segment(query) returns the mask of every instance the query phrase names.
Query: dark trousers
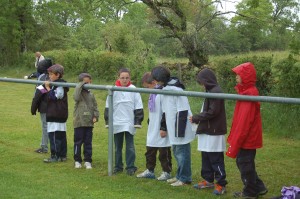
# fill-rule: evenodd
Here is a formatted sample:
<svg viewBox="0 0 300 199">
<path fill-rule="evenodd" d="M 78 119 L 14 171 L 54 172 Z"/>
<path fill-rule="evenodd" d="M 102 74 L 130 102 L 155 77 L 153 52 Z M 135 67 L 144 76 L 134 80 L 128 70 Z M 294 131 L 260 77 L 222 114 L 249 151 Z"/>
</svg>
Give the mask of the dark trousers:
<svg viewBox="0 0 300 199">
<path fill-rule="evenodd" d="M 201 174 L 202 178 L 208 182 L 213 183 L 215 179 L 216 181 L 216 183 L 222 186 L 224 186 L 227 184 L 226 177 L 225 167 L 224 160 L 224 153 L 222 152 L 202 152 L 202 165 Z"/>
<path fill-rule="evenodd" d="M 50 143 L 51 155 L 52 156 L 59 158 L 65 158 L 67 155 L 67 143 L 66 132 L 64 131 L 57 131 L 53 132 L 49 132 L 48 134 Z"/>
<path fill-rule="evenodd" d="M 81 147 L 83 143 L 83 147 L 84 161 L 87 162 L 92 162 L 92 143 L 93 131 L 93 127 L 77 127 L 79 128 L 74 128 L 74 160 L 81 163 L 82 162 L 81 151 Z"/>
<path fill-rule="evenodd" d="M 126 158 L 126 170 L 132 170 L 136 171 L 137 169 L 137 167 L 135 165 L 136 153 L 135 155 L 134 136 L 128 132 L 119 132 L 121 133 L 114 134 L 115 152 L 115 169 L 118 170 L 123 170 L 123 166 L 122 153 L 124 138 L 125 136 L 126 148 L 125 154 Z"/>
<path fill-rule="evenodd" d="M 253 196 L 253 197 L 257 196 L 259 192 L 265 190 L 266 188 L 263 182 L 258 176 L 255 167 L 255 160 L 256 150 L 254 149 L 241 149 L 238 154 L 236 159 L 236 163 L 241 175 L 241 178 L 244 185 L 243 191 L 244 195 L 249 196 Z"/>
<path fill-rule="evenodd" d="M 156 164 L 156 159 L 157 151 L 159 151 L 159 158 L 161 165 L 163 171 L 166 172 L 170 173 L 172 170 L 172 164 L 171 159 L 172 161 L 171 152 L 171 147 L 148 147 L 147 145 L 147 150 L 145 154 L 146 158 L 146 166 L 149 171 L 153 172 L 155 168 Z"/>
</svg>

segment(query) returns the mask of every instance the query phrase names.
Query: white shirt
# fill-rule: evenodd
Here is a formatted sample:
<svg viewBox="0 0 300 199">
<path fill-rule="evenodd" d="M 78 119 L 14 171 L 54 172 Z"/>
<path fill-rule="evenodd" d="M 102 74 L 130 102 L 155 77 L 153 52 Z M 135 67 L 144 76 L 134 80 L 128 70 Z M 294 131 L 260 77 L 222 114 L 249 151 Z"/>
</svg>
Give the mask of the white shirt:
<svg viewBox="0 0 300 199">
<path fill-rule="evenodd" d="M 195 138 L 195 134 L 192 130 L 192 126 L 188 119 L 188 117 L 192 115 L 189 104 L 188 99 L 186 96 L 179 96 L 163 95 L 162 98 L 162 109 L 165 113 L 167 126 L 168 134 L 171 146 L 172 145 L 181 145 L 189 143 Z M 186 123 L 185 137 L 175 137 L 175 130 L 176 114 L 181 111 L 185 111 L 188 110 L 187 124 Z M 182 89 L 174 86 L 167 86 L 162 89 L 164 90 L 183 91 Z"/>
<path fill-rule="evenodd" d="M 155 102 L 155 110 L 152 112 L 151 113 L 149 109 L 149 122 L 147 134 L 147 141 L 146 145 L 150 147 L 170 147 L 169 137 L 167 133 L 167 136 L 163 138 L 160 135 L 161 120 L 162 116 L 161 99 L 162 96 L 160 95 L 156 95 Z"/>
<path fill-rule="evenodd" d="M 143 106 L 141 97 L 139 93 L 130 92 L 118 91 L 114 91 L 113 98 L 113 130 L 114 134 L 126 131 L 132 134 L 133 136 L 136 132 L 136 130 L 134 127 L 134 110 L 139 109 L 143 109 Z M 108 108 L 108 99 L 107 97 L 106 104 L 106 108 Z M 128 87 L 135 88 L 133 84 Z"/>
<path fill-rule="evenodd" d="M 215 136 L 204 134 L 199 134 L 198 137 L 198 151 L 211 152 L 224 152 L 226 149 L 225 135 L 219 135 Z"/>
<path fill-rule="evenodd" d="M 43 55 L 42 54 L 39 58 L 37 57 L 36 56 L 35 68 L 39 67 L 38 66 L 38 63 L 43 60 L 45 59 Z"/>
</svg>

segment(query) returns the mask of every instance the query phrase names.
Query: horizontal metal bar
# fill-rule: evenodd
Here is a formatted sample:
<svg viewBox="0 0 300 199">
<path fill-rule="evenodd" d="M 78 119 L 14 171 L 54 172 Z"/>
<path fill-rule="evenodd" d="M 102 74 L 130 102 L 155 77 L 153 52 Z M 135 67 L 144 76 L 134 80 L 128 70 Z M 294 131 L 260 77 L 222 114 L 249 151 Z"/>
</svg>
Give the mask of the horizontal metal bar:
<svg viewBox="0 0 300 199">
<path fill-rule="evenodd" d="M 106 90 L 130 92 L 149 93 L 169 95 L 182 96 L 209 98 L 225 99 L 232 100 L 252 101 L 267 102 L 274 103 L 295 104 L 300 104 L 300 98 L 275 97 L 271 96 L 253 96 L 233 94 L 219 93 L 196 92 L 194 91 L 169 91 L 157 89 L 136 88 L 120 87 L 113 86 L 109 85 L 102 85 L 88 84 L 83 86 L 88 89 Z M 4 78 L 0 78 L 0 81 L 5 82 L 19 83 L 34 84 L 43 84 L 43 81 L 31 80 L 22 79 Z M 74 87 L 78 84 L 74 83 L 68 83 L 54 82 L 50 83 L 57 86 L 70 87 Z"/>
</svg>

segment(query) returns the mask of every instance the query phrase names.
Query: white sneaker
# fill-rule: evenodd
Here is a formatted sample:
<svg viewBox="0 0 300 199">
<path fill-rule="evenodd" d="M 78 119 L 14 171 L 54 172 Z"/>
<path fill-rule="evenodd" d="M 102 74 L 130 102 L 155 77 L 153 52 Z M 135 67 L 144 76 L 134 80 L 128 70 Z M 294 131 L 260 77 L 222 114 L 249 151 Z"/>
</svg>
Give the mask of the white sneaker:
<svg viewBox="0 0 300 199">
<path fill-rule="evenodd" d="M 183 181 L 178 180 L 177 181 L 171 184 L 171 186 L 182 186 L 186 184 L 182 182 Z"/>
<path fill-rule="evenodd" d="M 142 173 L 141 173 L 136 176 L 138 178 L 149 178 L 154 179 L 155 178 L 155 174 L 147 169 L 148 170 L 146 170 Z"/>
<path fill-rule="evenodd" d="M 165 181 L 171 178 L 171 177 L 170 173 L 166 172 L 162 172 L 161 175 L 156 179 L 160 181 Z"/>
<path fill-rule="evenodd" d="M 168 179 L 167 182 L 170 183 L 174 183 L 179 180 L 175 177 L 174 178 Z"/>
<path fill-rule="evenodd" d="M 78 169 L 82 167 L 81 163 L 76 161 L 75 164 L 75 169 Z"/>
<path fill-rule="evenodd" d="M 86 168 L 87 169 L 92 169 L 92 166 L 90 162 L 85 162 L 84 165 Z"/>
</svg>

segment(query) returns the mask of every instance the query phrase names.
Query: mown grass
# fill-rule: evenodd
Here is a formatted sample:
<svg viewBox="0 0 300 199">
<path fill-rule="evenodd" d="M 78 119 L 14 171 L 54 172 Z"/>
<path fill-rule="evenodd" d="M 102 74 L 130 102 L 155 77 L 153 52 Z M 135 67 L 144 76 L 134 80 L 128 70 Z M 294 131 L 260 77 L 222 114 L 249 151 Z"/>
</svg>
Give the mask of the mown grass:
<svg viewBox="0 0 300 199">
<path fill-rule="evenodd" d="M 74 103 L 72 97 L 74 89 L 70 89 L 69 96 L 69 110 L 70 116 L 67 123 L 68 153 L 68 162 L 62 163 L 46 164 L 42 162 L 43 158 L 47 158 L 50 154 L 38 154 L 33 151 L 39 147 L 41 135 L 39 115 L 31 117 L 30 110 L 31 101 L 34 91 L 34 85 L 29 85 L 0 82 L 1 101 L 0 106 L 0 130 L 1 134 L 0 145 L 1 160 L 0 165 L 0 198 L 123 198 L 218 198 L 211 194 L 212 190 L 194 190 L 192 186 L 172 187 L 166 183 L 155 180 L 139 179 L 129 176 L 124 173 L 116 176 L 107 176 L 108 136 L 107 131 L 104 127 L 103 113 L 107 91 L 94 91 L 101 115 L 100 120 L 94 128 L 93 149 L 93 170 L 88 170 L 83 169 L 75 170 L 73 166 L 72 154 L 73 148 L 73 138 L 72 115 Z M 267 198 L 278 195 L 282 186 L 300 185 L 300 157 L 300 140 L 276 137 L 267 131 L 264 135 L 264 148 L 258 150 L 256 161 L 258 173 L 265 182 L 269 190 Z M 225 157 L 228 184 L 227 193 L 219 198 L 231 198 L 234 191 L 242 190 L 242 183 L 234 160 L 229 158 Z M 147 125 L 144 121 L 143 128 L 138 131 L 135 137 L 136 155 L 137 155 L 136 164 L 139 173 L 145 169 L 145 146 Z M 196 148 L 197 140 L 192 141 L 192 160 L 193 184 L 200 180 L 201 156 Z M 202 102 L 201 98 L 189 98 L 193 112 L 197 112 Z M 10 71 L 1 72 L 1 77 L 5 76 L 18 78 L 23 77 L 22 71 L 17 75 Z M 233 102 L 228 102 L 227 110 L 229 122 L 233 111 Z M 160 174 L 161 170 L 159 162 L 157 162 L 156 176 Z M 68 82 L 75 82 L 76 77 L 67 77 Z M 144 106 L 147 106 L 147 95 L 143 95 Z M 175 160 L 173 158 L 173 175 L 175 174 L 176 168 Z M 93 83 L 104 83 L 96 80 Z M 145 114 L 148 114 L 145 107 Z M 230 122 L 227 127 L 230 128 Z"/>
</svg>

